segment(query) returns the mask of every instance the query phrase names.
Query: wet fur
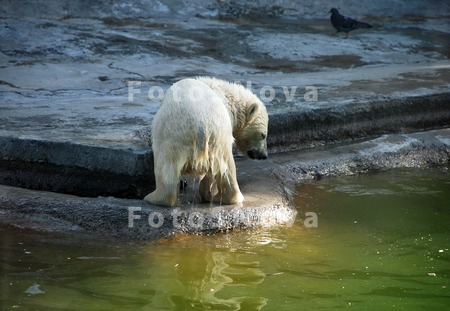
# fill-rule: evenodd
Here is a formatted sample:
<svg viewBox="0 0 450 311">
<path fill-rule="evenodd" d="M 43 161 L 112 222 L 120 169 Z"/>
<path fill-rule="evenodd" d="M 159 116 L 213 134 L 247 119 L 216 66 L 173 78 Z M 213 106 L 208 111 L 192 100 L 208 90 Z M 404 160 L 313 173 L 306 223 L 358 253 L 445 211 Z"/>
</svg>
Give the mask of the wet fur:
<svg viewBox="0 0 450 311">
<path fill-rule="evenodd" d="M 253 158 L 260 159 L 267 158 L 267 147 L 266 143 L 268 116 L 265 107 L 254 94 L 240 85 L 213 78 L 201 77 L 195 79 L 185 79 L 176 83 L 167 91 L 160 108 L 154 119 L 152 126 L 152 147 L 154 155 L 154 165 L 156 185 L 156 190 L 143 199 L 154 204 L 166 206 L 173 206 L 177 204 L 179 181 L 182 175 L 188 174 L 197 177 L 201 180 L 197 197 L 198 202 L 211 201 L 229 204 L 242 202 L 244 198 L 239 188 L 236 177 L 236 170 L 232 152 L 233 142 L 245 154 Z M 204 97 L 193 100 L 189 97 L 195 89 L 200 90 Z"/>
</svg>

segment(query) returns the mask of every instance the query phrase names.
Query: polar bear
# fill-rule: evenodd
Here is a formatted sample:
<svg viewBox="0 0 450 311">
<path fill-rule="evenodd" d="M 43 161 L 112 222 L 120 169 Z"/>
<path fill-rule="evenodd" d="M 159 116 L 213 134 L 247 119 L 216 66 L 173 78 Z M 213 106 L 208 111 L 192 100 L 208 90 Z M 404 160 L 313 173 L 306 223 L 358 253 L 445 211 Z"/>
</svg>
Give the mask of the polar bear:
<svg viewBox="0 0 450 311">
<path fill-rule="evenodd" d="M 200 77 L 193 79 L 184 79 L 172 85 L 166 93 L 152 123 L 152 146 L 154 157 L 154 168 L 156 189 L 143 199 L 153 204 L 172 207 L 178 203 L 178 193 L 181 176 L 188 174 L 199 178 L 200 182 L 196 201 L 203 202 L 214 202 L 226 204 L 232 204 L 242 202 L 244 198 L 239 188 L 236 175 L 236 169 L 231 147 L 235 143 L 238 149 L 252 159 L 266 159 L 268 155 L 266 138 L 268 133 L 268 115 L 265 107 L 259 99 L 252 92 L 241 85 L 209 77 Z"/>
</svg>

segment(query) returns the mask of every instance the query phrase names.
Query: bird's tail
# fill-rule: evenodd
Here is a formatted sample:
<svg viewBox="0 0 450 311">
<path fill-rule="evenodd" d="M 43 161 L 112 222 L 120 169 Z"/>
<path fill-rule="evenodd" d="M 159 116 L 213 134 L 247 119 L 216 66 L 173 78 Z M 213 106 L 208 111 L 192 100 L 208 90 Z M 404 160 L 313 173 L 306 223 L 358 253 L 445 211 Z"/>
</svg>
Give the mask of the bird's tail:
<svg viewBox="0 0 450 311">
<path fill-rule="evenodd" d="M 357 28 L 372 28 L 372 25 L 369 24 L 364 22 L 359 22 L 358 20 Z"/>
</svg>

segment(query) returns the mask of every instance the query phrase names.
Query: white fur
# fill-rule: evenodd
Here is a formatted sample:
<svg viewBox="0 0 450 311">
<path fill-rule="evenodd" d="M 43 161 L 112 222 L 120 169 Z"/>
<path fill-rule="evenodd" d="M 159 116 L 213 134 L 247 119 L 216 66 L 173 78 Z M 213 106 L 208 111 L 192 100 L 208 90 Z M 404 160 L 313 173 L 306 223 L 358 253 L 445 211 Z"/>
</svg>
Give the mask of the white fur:
<svg viewBox="0 0 450 311">
<path fill-rule="evenodd" d="M 184 79 L 174 84 L 167 92 L 164 98 L 160 109 L 154 118 L 152 126 L 152 147 L 154 155 L 154 166 L 156 186 L 156 190 L 143 199 L 154 204 L 166 206 L 174 206 L 177 202 L 179 182 L 182 175 L 189 174 L 199 178 L 201 182 L 198 197 L 200 201 L 213 201 L 229 204 L 242 202 L 244 198 L 240 191 L 237 181 L 235 165 L 232 153 L 233 134 L 244 131 L 246 121 L 259 119 L 245 117 L 249 105 L 261 106 L 256 115 L 263 114 L 262 129 L 267 134 L 267 114 L 264 107 L 255 95 L 241 86 L 221 80 L 210 78 L 199 78 L 195 79 Z"/>
</svg>

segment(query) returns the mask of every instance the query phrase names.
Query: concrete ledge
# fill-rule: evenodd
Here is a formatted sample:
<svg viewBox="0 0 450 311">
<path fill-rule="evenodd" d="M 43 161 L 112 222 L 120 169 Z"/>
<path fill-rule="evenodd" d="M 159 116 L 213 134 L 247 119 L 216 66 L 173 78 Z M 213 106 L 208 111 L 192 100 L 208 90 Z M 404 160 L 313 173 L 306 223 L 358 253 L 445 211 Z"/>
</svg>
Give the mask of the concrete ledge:
<svg viewBox="0 0 450 311">
<path fill-rule="evenodd" d="M 108 197 L 90 198 L 5 186 L 0 186 L 0 210 L 1 220 L 4 224 L 21 228 L 29 228 L 40 231 L 65 231 L 122 237 L 132 239 L 154 239 L 168 236 L 179 233 L 189 233 L 206 234 L 242 228 L 268 227 L 293 224 L 297 213 L 295 208 L 289 206 L 287 192 L 282 183 L 272 174 L 268 168 L 263 168 L 259 162 L 248 163 L 244 161 L 239 164 L 245 168 L 241 169 L 239 178 L 241 187 L 246 199 L 243 204 L 225 206 L 206 204 L 194 205 L 188 204 L 186 198 L 190 193 L 184 195 L 182 204 L 176 208 L 165 208 L 151 205 L 142 200 L 123 199 Z"/>
<path fill-rule="evenodd" d="M 431 131 L 407 134 L 400 134 L 384 135 L 375 139 L 349 145 L 337 146 L 328 150 L 307 152 L 303 152 L 299 157 L 297 153 L 287 153 L 278 157 L 275 161 L 278 165 L 273 171 L 279 178 L 287 183 L 297 183 L 303 180 L 314 179 L 319 179 L 323 177 L 352 175 L 398 168 L 419 168 L 439 165 L 444 166 L 448 165 L 450 161 L 450 128 Z"/>
<path fill-rule="evenodd" d="M 77 195 L 94 197 L 98 195 L 134 198 L 142 198 L 154 184 L 153 167 L 153 158 L 148 146 L 147 150 L 117 149 L 77 144 L 73 143 L 8 137 L 0 137 L 0 184 L 22 187 L 35 190 L 52 191 Z"/>
<path fill-rule="evenodd" d="M 245 198 L 244 204 L 228 206 L 215 206 L 207 204 L 193 206 L 185 203 L 175 209 L 152 206 L 141 200 L 132 200 L 113 198 L 87 198 L 55 193 L 29 190 L 0 185 L 0 214 L 3 223 L 21 228 L 29 228 L 37 230 L 48 230 L 82 232 L 99 235 L 111 235 L 134 239 L 153 239 L 180 233 L 210 233 L 240 228 L 270 227 L 284 225 L 292 225 L 296 217 L 296 208 L 289 206 L 290 199 L 295 192 L 295 184 L 306 179 L 317 179 L 330 176 L 350 175 L 393 168 L 412 167 L 427 167 L 433 165 L 448 165 L 450 160 L 450 128 L 441 130 L 399 135 L 385 135 L 379 138 L 355 144 L 340 146 L 321 151 L 300 151 L 275 155 L 268 161 L 237 161 L 238 177 Z M 130 214 L 134 218 L 130 227 Z"/>
<path fill-rule="evenodd" d="M 405 133 L 428 129 L 443 128 L 450 126 L 450 93 L 441 93 L 424 96 L 406 96 L 401 98 L 373 101 L 360 103 L 356 102 L 344 105 L 274 114 L 270 116 L 268 143 L 272 151 L 281 152 L 334 143 L 347 142 L 354 140 L 371 138 L 379 135 L 395 133 Z"/>
<path fill-rule="evenodd" d="M 112 196 L 124 198 L 141 198 L 154 188 L 153 158 L 145 137 L 149 137 L 147 129 L 147 136 L 144 130 L 139 146 L 134 148 L 121 148 L 101 147 L 65 142 L 50 141 L 16 137 L 0 137 L 0 184 L 16 186 L 37 190 L 52 191 L 83 196 Z M 270 115 L 268 144 L 271 152 L 282 152 L 327 144 L 347 142 L 389 133 L 402 133 L 450 126 L 450 93 L 437 94 L 366 103 L 352 103 L 344 105 L 273 114 Z"/>
<path fill-rule="evenodd" d="M 149 205 L 140 200 L 130 200 L 110 198 L 86 198 L 47 192 L 28 190 L 0 185 L 0 195 L 2 223 L 21 228 L 27 228 L 40 231 L 54 231 L 88 233 L 100 236 L 104 235 L 143 240 L 154 239 L 181 233 L 191 233 L 204 234 L 220 232 L 241 228 L 269 227 L 283 225 L 291 225 L 295 220 L 296 210 L 280 203 L 270 206 L 220 206 L 212 207 L 208 206 L 171 208 L 162 208 Z"/>
</svg>

